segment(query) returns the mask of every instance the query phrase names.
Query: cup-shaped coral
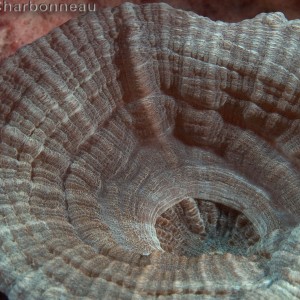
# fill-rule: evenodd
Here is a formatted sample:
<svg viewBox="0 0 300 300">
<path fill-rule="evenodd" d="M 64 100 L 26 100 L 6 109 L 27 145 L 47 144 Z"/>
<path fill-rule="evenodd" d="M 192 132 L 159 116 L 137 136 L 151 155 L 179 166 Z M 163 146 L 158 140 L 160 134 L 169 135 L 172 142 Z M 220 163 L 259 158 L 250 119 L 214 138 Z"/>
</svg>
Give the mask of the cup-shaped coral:
<svg viewBox="0 0 300 300">
<path fill-rule="evenodd" d="M 300 201 L 300 110 L 299 65 L 300 30 L 298 21 L 287 21 L 281 13 L 261 14 L 253 19 L 232 24 L 217 22 L 161 4 L 139 6 L 125 4 L 117 8 L 91 13 L 69 22 L 22 49 L 2 63 L 0 71 L 0 194 L 0 288 L 12 299 L 146 299 L 194 299 L 198 297 L 241 299 L 291 299 L 299 297 Z"/>
</svg>

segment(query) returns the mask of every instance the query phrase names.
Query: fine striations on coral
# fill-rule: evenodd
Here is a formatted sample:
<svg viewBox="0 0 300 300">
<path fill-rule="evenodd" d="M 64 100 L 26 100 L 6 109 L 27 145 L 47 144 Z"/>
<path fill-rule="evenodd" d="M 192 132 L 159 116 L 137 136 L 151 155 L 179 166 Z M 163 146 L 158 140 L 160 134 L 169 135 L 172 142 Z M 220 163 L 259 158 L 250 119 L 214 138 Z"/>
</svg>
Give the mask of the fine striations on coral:
<svg viewBox="0 0 300 300">
<path fill-rule="evenodd" d="M 281 13 L 261 14 L 253 19 L 235 23 L 214 22 L 191 12 L 176 10 L 165 4 L 135 5 L 128 3 L 114 9 L 107 9 L 72 20 L 44 37 L 25 47 L 2 63 L 0 73 L 0 289 L 13 299 L 300 299 L 300 60 L 300 21 L 287 21 Z"/>
</svg>

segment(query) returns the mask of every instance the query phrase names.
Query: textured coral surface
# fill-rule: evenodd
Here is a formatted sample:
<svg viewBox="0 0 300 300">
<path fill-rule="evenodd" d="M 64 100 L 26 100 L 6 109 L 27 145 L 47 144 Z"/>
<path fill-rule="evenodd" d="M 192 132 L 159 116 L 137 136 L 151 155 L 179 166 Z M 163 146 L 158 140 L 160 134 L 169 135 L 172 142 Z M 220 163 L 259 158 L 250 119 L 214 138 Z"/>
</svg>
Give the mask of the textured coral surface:
<svg viewBox="0 0 300 300">
<path fill-rule="evenodd" d="M 0 289 L 13 299 L 299 299 L 300 291 L 300 125 L 299 76 L 300 21 L 289 21 L 281 14 L 261 14 L 253 19 L 233 24 L 213 21 L 189 12 L 174 9 L 165 4 L 137 6 L 126 4 L 120 7 L 89 14 L 69 22 L 28 46 L 24 47 L 0 66 Z"/>
<path fill-rule="evenodd" d="M 0 61 L 12 54 L 20 47 L 31 42 L 47 33 L 52 29 L 77 16 L 79 12 L 64 11 L 60 12 L 39 11 L 33 12 L 23 11 L 25 12 L 4 12 L 4 2 L 11 4 L 28 4 L 29 0 L 3 0 L 0 4 Z M 284 1 L 270 0 L 225 0 L 221 1 L 217 0 L 168 0 L 164 2 L 178 8 L 193 11 L 200 15 L 209 17 L 213 20 L 221 20 L 229 22 L 236 22 L 248 18 L 252 18 L 259 13 L 264 12 L 283 12 L 288 19 L 293 19 L 300 18 L 300 8 L 298 0 L 288 0 Z M 69 5 L 72 4 L 88 4 L 95 5 L 96 9 L 108 7 L 115 7 L 126 1 L 120 0 L 66 0 L 62 1 L 54 0 L 30 0 L 34 4 L 54 4 L 61 3 Z M 162 2 L 158 0 L 151 1 L 143 0 L 129 1 L 136 4 L 141 4 L 149 2 Z M 19 9 L 17 8 L 11 10 L 14 11 Z"/>
</svg>

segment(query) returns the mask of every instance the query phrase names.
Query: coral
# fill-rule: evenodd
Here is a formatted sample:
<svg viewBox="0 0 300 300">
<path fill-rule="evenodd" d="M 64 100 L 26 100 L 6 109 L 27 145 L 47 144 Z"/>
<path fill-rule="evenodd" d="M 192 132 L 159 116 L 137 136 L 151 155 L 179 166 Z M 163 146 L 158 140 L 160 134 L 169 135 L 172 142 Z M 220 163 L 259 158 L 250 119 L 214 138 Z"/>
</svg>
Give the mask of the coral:
<svg viewBox="0 0 300 300">
<path fill-rule="evenodd" d="M 300 173 L 300 100 L 299 73 L 300 21 L 287 21 L 281 13 L 259 15 L 252 19 L 233 24 L 213 21 L 190 12 L 174 9 L 164 3 L 138 6 L 127 3 L 119 7 L 88 14 L 72 20 L 29 45 L 22 48 L 0 65 L 0 289 L 11 299 L 218 299 L 298 299 L 300 294 Z"/>
<path fill-rule="evenodd" d="M 19 48 L 24 45 L 30 43 L 36 39 L 48 33 L 50 30 L 79 15 L 80 11 L 76 10 L 74 11 L 62 9 L 61 11 L 37 10 L 34 9 L 31 11 L 19 9 L 18 6 L 27 5 L 31 3 L 35 5 L 56 5 L 61 3 L 64 5 L 86 5 L 85 10 L 89 10 L 88 4 L 92 8 L 100 9 L 117 6 L 126 1 L 122 0 L 64 0 L 63 2 L 56 0 L 18 0 L 17 2 L 12 0 L 3 0 L 0 4 L 0 14 L 1 18 L 0 27 L 0 61 L 12 54 Z M 225 0 L 221 1 L 217 0 L 166 0 L 165 2 L 176 8 L 193 11 L 200 15 L 209 17 L 213 20 L 221 20 L 229 22 L 236 22 L 253 17 L 262 12 L 275 12 L 279 11 L 283 12 L 288 19 L 295 19 L 300 18 L 300 13 L 298 0 L 287 0 L 283 1 L 275 0 Z M 4 12 L 4 1 L 10 5 L 17 4 L 16 10 L 13 8 Z M 139 4 L 147 3 L 150 0 L 133 0 L 132 3 Z M 149 2 L 160 2 L 159 0 L 153 0 Z"/>
</svg>

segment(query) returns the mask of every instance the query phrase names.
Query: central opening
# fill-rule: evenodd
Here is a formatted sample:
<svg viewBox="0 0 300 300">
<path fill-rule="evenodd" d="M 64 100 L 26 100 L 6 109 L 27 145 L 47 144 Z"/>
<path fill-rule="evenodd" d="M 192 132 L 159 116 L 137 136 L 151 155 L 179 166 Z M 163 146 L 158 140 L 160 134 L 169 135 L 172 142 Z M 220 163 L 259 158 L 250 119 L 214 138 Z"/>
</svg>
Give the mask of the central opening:
<svg viewBox="0 0 300 300">
<path fill-rule="evenodd" d="M 249 254 L 249 250 L 260 238 L 253 225 L 244 214 L 236 210 L 225 205 L 206 200 L 186 198 L 180 202 L 167 210 L 158 217 L 155 224 L 156 232 L 158 238 L 161 246 L 165 251 L 179 255 L 190 256 L 197 256 L 206 253 L 217 253 L 221 254 L 228 253 L 245 256 Z"/>
</svg>

